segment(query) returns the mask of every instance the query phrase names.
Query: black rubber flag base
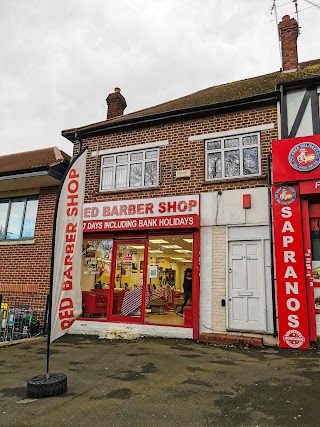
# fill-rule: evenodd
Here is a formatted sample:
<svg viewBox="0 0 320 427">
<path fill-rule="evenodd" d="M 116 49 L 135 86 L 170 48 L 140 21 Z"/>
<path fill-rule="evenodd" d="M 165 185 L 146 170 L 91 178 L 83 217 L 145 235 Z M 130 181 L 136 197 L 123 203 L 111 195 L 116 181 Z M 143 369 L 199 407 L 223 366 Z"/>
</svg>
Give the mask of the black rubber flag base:
<svg viewBox="0 0 320 427">
<path fill-rule="evenodd" d="M 44 374 L 36 376 L 30 379 L 27 383 L 27 396 L 30 398 L 41 398 L 54 396 L 58 396 L 65 393 L 67 390 L 67 375 L 60 373 L 53 373 L 49 374 Z"/>
</svg>

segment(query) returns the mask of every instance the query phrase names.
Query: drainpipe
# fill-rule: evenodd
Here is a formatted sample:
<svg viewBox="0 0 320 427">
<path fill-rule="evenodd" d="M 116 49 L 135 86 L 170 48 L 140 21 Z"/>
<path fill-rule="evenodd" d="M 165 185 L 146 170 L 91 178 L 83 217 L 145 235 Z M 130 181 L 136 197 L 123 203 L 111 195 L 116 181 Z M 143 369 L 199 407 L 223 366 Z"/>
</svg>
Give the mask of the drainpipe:
<svg viewBox="0 0 320 427">
<path fill-rule="evenodd" d="M 77 132 L 75 132 L 75 142 L 79 142 L 79 152 L 81 151 L 83 147 L 82 145 L 82 141 Z"/>
<path fill-rule="evenodd" d="M 272 213 L 272 193 L 271 170 L 271 165 L 272 161 L 271 154 L 268 154 L 267 159 L 267 164 L 268 186 L 268 196 L 269 218 L 269 225 L 270 241 L 271 263 L 271 279 L 272 289 L 271 287 L 272 295 L 272 303 L 273 325 L 273 336 L 275 339 L 278 335 L 277 324 L 276 299 L 275 280 L 274 254 L 273 234 Z"/>
</svg>

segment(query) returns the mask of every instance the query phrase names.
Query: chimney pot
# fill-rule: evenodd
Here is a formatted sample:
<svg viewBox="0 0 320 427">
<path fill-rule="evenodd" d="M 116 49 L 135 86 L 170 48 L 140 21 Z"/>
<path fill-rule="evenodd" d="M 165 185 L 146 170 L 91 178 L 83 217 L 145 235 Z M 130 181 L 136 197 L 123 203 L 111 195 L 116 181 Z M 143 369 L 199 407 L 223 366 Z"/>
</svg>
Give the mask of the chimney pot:
<svg viewBox="0 0 320 427">
<path fill-rule="evenodd" d="M 127 105 L 126 102 L 125 98 L 121 95 L 121 89 L 117 87 L 114 89 L 114 93 L 110 93 L 107 98 L 106 101 L 108 106 L 107 111 L 107 119 L 110 119 L 123 115 L 125 109 Z"/>
<path fill-rule="evenodd" d="M 292 71 L 297 69 L 298 65 L 297 40 L 299 34 L 299 30 L 297 21 L 293 18 L 288 15 L 284 15 L 282 19 L 278 26 L 280 39 L 281 43 L 282 65 L 282 71 Z"/>
</svg>

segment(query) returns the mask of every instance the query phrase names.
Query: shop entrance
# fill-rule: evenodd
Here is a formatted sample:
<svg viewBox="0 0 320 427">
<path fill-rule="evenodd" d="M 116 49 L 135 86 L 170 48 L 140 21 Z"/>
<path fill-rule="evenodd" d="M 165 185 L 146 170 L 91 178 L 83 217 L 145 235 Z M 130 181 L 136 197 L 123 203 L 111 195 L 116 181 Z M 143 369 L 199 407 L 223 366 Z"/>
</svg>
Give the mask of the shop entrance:
<svg viewBox="0 0 320 427">
<path fill-rule="evenodd" d="M 143 321 L 145 309 L 145 302 L 148 297 L 146 286 L 146 250 L 147 245 L 145 240 L 119 241 L 115 240 L 114 243 L 110 287 L 109 313 L 111 313 L 110 320 L 113 321 L 139 322 Z"/>
<path fill-rule="evenodd" d="M 311 247 L 311 257 L 312 279 L 312 287 L 308 282 L 307 285 L 308 309 L 309 321 L 309 325 L 310 341 L 316 341 L 317 337 L 320 333 L 320 329 L 316 330 L 319 323 L 320 317 L 320 202 L 311 202 L 303 201 L 301 206 L 306 207 L 308 202 L 308 218 L 304 213 L 304 231 L 305 235 L 304 237 L 306 248 Z M 310 279 L 310 274 L 307 274 L 307 283 Z"/>
<path fill-rule="evenodd" d="M 177 231 L 173 233 L 149 233 L 143 237 L 124 237 L 101 235 L 97 236 L 93 235 L 84 237 L 81 285 L 83 300 L 83 317 L 104 321 L 128 323 L 140 323 L 194 328 L 194 320 L 198 318 L 199 280 L 199 241 L 197 232 L 182 233 Z M 192 292 L 185 300 L 184 285 L 186 275 L 191 273 L 192 279 L 191 284 Z"/>
</svg>

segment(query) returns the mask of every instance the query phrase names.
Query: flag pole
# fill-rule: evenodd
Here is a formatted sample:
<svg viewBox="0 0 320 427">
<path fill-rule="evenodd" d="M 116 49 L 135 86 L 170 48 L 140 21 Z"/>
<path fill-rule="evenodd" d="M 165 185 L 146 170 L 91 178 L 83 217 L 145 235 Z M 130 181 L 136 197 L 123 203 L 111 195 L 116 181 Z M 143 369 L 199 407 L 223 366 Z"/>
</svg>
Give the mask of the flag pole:
<svg viewBox="0 0 320 427">
<path fill-rule="evenodd" d="M 48 314 L 47 333 L 47 344 L 46 367 L 46 374 L 47 380 L 49 377 L 50 353 L 51 327 L 52 319 L 52 305 L 53 283 L 54 256 L 55 249 L 56 227 L 57 219 L 57 215 L 60 198 L 64 182 L 69 172 L 73 165 L 82 154 L 86 151 L 88 147 L 83 147 L 79 152 L 77 156 L 72 159 L 67 168 L 65 172 L 61 181 L 57 197 L 55 206 L 53 227 L 52 246 L 50 265 L 50 277 L 49 300 Z"/>
</svg>

